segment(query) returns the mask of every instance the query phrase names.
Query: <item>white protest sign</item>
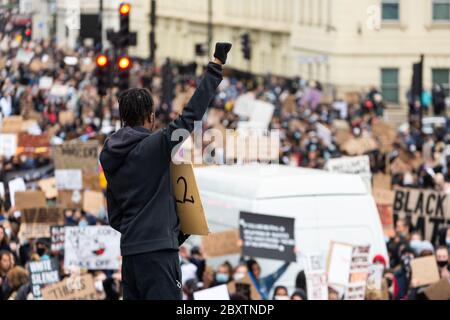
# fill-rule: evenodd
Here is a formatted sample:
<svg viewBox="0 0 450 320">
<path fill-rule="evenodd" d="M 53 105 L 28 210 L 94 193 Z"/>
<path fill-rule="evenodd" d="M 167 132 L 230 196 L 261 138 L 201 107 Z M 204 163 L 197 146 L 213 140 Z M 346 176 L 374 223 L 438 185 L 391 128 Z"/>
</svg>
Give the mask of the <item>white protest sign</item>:
<svg viewBox="0 0 450 320">
<path fill-rule="evenodd" d="M 17 62 L 27 64 L 28 66 L 32 60 L 34 56 L 34 52 L 32 51 L 27 51 L 23 49 L 19 49 L 17 53 L 16 58 Z"/>
<path fill-rule="evenodd" d="M 54 84 L 56 85 L 53 85 L 50 91 L 50 95 L 58 97 L 63 97 L 67 95 L 68 91 L 68 86 L 58 84 Z"/>
<path fill-rule="evenodd" d="M 39 80 L 39 89 L 44 90 L 50 90 L 52 88 L 53 84 L 53 78 L 51 77 L 41 77 Z"/>
<path fill-rule="evenodd" d="M 12 207 L 13 206 L 15 206 L 15 193 L 17 192 L 26 191 L 26 185 L 24 181 L 24 179 L 19 177 L 13 180 L 9 181 L 8 185 L 9 187 L 10 199 Z"/>
<path fill-rule="evenodd" d="M 369 261 L 370 245 L 357 245 L 353 247 L 352 259 L 350 268 L 349 283 L 346 289 L 345 294 L 345 300 L 364 300 L 368 274 L 369 270 Z"/>
<path fill-rule="evenodd" d="M 227 285 L 220 285 L 222 286 L 218 286 L 203 290 L 195 292 L 194 291 L 193 297 L 194 295 L 194 300 L 206 300 L 221 301 L 225 301 L 230 300 L 230 298 Z"/>
<path fill-rule="evenodd" d="M 64 265 L 66 269 L 74 267 L 84 268 L 90 270 L 119 270 L 120 246 L 120 233 L 107 226 L 90 226 L 86 227 L 65 227 L 65 238 L 64 251 L 65 249 Z"/>
<path fill-rule="evenodd" d="M 316 271 L 314 272 L 306 272 L 307 292 L 308 300 L 328 300 L 328 291 L 327 276 L 325 272 Z"/>
<path fill-rule="evenodd" d="M 349 283 L 349 279 L 350 269 L 352 261 L 352 255 L 353 249 L 352 245 L 334 242 L 331 245 L 328 260 L 328 268 L 327 272 L 328 276 L 328 283 L 334 285 L 346 287 Z"/>
<path fill-rule="evenodd" d="M 16 153 L 17 149 L 17 135 L 15 134 L 0 134 L 0 155 L 5 156 L 3 157 L 9 158 L 13 157 Z"/>
<path fill-rule="evenodd" d="M 369 156 L 361 156 L 359 157 L 343 157 L 329 160 L 326 165 L 326 170 L 336 173 L 355 174 L 361 176 L 361 177 L 366 185 L 368 192 L 371 192 L 371 179 L 372 177 L 370 164 L 370 160 Z"/>
<path fill-rule="evenodd" d="M 372 264 L 374 265 L 370 265 L 368 270 L 367 287 L 370 290 L 381 290 L 382 288 L 382 281 L 384 269 L 384 266 L 380 264 Z"/>
<path fill-rule="evenodd" d="M 71 170 L 73 169 L 68 169 L 66 170 L 55 170 L 56 186 L 57 190 L 80 190 L 84 187 L 82 187 L 83 183 L 82 178 L 82 171 L 77 169 Z"/>
</svg>

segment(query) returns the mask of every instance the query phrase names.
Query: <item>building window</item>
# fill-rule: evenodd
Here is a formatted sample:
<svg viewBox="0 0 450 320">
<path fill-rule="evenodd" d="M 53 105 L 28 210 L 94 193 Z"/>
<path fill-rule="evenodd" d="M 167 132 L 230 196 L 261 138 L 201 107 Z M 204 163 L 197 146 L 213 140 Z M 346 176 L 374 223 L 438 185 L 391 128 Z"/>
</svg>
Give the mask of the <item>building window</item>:
<svg viewBox="0 0 450 320">
<path fill-rule="evenodd" d="M 433 20 L 436 21 L 450 21 L 450 0 L 433 0 Z"/>
<path fill-rule="evenodd" d="M 432 69 L 432 76 L 433 86 L 434 84 L 438 84 L 443 87 L 447 97 L 450 96 L 450 69 L 442 68 L 438 68 L 440 69 Z"/>
<path fill-rule="evenodd" d="M 386 102 L 399 103 L 399 70 L 395 68 L 382 68 L 381 71 L 381 89 L 383 97 Z"/>
<path fill-rule="evenodd" d="M 382 3 L 382 20 L 387 21 L 398 21 L 400 17 L 400 7 L 399 0 L 383 0 Z"/>
</svg>

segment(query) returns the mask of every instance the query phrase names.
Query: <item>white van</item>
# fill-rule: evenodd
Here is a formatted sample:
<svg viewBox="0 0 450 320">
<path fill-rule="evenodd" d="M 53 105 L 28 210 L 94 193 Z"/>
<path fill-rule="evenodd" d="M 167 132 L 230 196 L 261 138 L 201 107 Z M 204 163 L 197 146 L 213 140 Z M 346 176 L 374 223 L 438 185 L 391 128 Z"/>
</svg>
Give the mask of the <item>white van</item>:
<svg viewBox="0 0 450 320">
<path fill-rule="evenodd" d="M 387 252 L 382 228 L 374 199 L 368 192 L 361 178 L 357 175 L 337 174 L 324 171 L 281 166 L 250 165 L 248 166 L 224 166 L 196 168 L 195 173 L 211 233 L 238 228 L 239 215 L 241 211 L 285 217 L 295 218 L 295 228 L 296 244 L 301 256 L 309 254 L 326 254 L 331 240 L 353 244 L 371 244 L 370 258 L 381 253 L 388 262 Z M 295 280 L 298 273 L 303 267 L 300 262 L 304 259 L 299 258 L 297 264 L 292 264 L 277 284 L 286 286 L 291 289 L 295 286 Z M 263 276 L 273 272 L 284 263 L 280 261 L 257 258 L 261 265 Z M 235 265 L 240 257 L 236 255 L 212 259 L 211 263 L 214 267 L 227 259 Z M 200 238 L 194 237 L 190 244 L 199 244 Z"/>
</svg>

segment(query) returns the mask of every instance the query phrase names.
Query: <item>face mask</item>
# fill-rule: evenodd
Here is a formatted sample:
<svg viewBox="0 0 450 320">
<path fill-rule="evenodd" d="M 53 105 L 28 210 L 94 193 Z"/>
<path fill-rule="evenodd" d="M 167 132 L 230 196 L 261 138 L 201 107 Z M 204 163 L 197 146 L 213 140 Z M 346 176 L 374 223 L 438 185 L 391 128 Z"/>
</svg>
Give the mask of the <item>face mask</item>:
<svg viewBox="0 0 450 320">
<path fill-rule="evenodd" d="M 274 300 L 289 300 L 289 297 L 287 296 L 274 296 Z"/>
<path fill-rule="evenodd" d="M 446 238 L 446 245 L 449 246 L 450 246 L 450 238 Z"/>
<path fill-rule="evenodd" d="M 104 281 L 99 280 L 97 281 L 95 281 L 95 287 L 98 292 L 102 292 L 104 291 L 103 282 Z"/>
<path fill-rule="evenodd" d="M 46 250 L 44 249 L 46 248 L 37 248 L 37 250 L 36 250 L 38 255 L 41 257 L 44 255 Z"/>
<path fill-rule="evenodd" d="M 437 261 L 438 266 L 441 268 L 443 268 L 447 266 L 448 265 L 448 261 Z"/>
<path fill-rule="evenodd" d="M 244 273 L 235 273 L 233 277 L 233 278 L 235 281 L 239 281 L 243 279 L 244 277 L 245 279 L 246 274 Z"/>
<path fill-rule="evenodd" d="M 83 220 L 79 222 L 79 227 L 82 227 L 83 228 L 88 226 L 88 222 L 85 220 Z"/>
<path fill-rule="evenodd" d="M 215 278 L 218 283 L 227 283 L 229 279 L 229 275 L 224 273 L 217 273 Z"/>
</svg>

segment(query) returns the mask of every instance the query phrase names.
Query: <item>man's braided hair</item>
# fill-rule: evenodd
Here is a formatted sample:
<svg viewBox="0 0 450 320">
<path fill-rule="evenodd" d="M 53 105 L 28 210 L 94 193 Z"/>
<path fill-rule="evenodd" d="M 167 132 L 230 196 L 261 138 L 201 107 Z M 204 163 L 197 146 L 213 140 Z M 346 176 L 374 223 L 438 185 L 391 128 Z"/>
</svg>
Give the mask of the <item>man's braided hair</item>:
<svg viewBox="0 0 450 320">
<path fill-rule="evenodd" d="M 150 93 L 147 89 L 129 89 L 120 94 L 118 99 L 119 103 L 119 108 L 120 118 L 122 126 L 136 127 L 145 125 L 145 121 L 149 119 L 151 114 L 154 113 L 154 103 L 152 97 Z"/>
</svg>

